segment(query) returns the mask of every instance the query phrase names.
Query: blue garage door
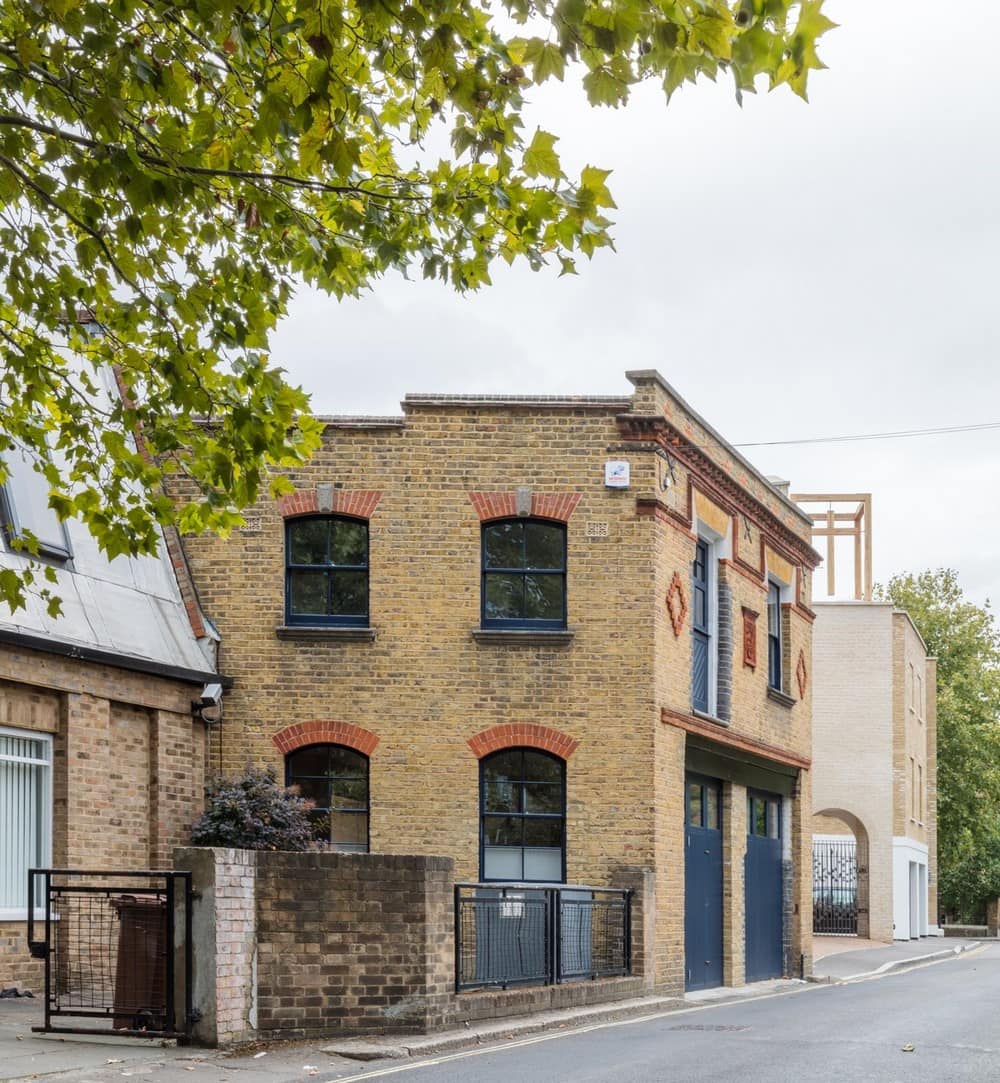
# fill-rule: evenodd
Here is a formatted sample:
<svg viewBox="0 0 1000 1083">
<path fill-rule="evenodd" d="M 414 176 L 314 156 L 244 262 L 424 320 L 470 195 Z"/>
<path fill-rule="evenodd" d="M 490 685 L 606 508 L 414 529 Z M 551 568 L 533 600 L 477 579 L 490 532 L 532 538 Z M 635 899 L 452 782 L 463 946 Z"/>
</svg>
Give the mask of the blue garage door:
<svg viewBox="0 0 1000 1083">
<path fill-rule="evenodd" d="M 685 848 L 685 989 L 694 990 L 718 986 L 722 983 L 723 878 L 721 816 L 721 782 L 690 775 L 686 781 Z"/>
<path fill-rule="evenodd" d="M 746 981 L 757 981 L 780 977 L 783 971 L 783 888 L 781 822 L 781 798 L 772 794 L 764 794 L 751 791 L 748 795 L 748 832 L 745 862 Z"/>
</svg>

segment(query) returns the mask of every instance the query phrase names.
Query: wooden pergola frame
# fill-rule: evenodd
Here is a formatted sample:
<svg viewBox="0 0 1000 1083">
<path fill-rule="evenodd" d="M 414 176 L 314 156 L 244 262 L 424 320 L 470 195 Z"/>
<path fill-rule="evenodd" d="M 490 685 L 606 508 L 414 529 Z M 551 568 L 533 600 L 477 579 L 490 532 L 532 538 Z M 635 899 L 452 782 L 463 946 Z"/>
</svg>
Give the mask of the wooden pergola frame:
<svg viewBox="0 0 1000 1083">
<path fill-rule="evenodd" d="M 827 593 L 832 597 L 835 593 L 835 538 L 851 536 L 854 540 L 854 596 L 856 600 L 872 601 L 872 497 L 870 493 L 842 493 L 820 494 L 791 494 L 791 499 L 800 505 L 825 504 L 827 509 L 815 512 L 807 508 L 803 509 L 813 522 L 812 539 L 826 538 Z M 852 505 L 851 510 L 837 510 L 833 505 Z"/>
</svg>

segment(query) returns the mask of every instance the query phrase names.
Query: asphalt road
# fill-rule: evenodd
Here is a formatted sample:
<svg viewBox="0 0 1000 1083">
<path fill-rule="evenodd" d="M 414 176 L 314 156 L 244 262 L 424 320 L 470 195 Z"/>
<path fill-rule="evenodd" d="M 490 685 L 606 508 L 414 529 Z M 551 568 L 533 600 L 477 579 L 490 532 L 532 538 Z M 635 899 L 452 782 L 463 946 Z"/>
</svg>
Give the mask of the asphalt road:
<svg viewBox="0 0 1000 1083">
<path fill-rule="evenodd" d="M 391 1080 L 397 1083 L 636 1083 L 756 1083 L 935 1083 L 1000 1081 L 1000 947 L 987 947 L 942 963 L 925 965 L 899 974 L 837 986 L 809 986 L 802 991 L 644 1019 L 596 1026 L 584 1032 L 533 1036 L 496 1049 L 467 1051 L 423 1061 L 399 1061 L 321 1076 L 341 1082 Z"/>
</svg>

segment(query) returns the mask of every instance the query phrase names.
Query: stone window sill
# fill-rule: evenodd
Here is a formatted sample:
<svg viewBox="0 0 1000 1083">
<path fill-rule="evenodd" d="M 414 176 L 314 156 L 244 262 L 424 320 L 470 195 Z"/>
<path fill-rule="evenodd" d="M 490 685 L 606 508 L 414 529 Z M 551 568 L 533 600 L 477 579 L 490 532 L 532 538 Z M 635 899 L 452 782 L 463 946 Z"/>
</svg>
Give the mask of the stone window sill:
<svg viewBox="0 0 1000 1083">
<path fill-rule="evenodd" d="M 702 721 L 705 721 L 724 728 L 729 728 L 732 723 L 728 720 L 724 719 L 710 713 L 700 711 L 696 709 L 692 708 L 692 716 Z"/>
<path fill-rule="evenodd" d="M 341 642 L 369 642 L 376 640 L 376 628 L 369 626 L 336 626 L 282 625 L 275 628 L 276 637 L 283 640 Z"/>
<path fill-rule="evenodd" d="M 767 693 L 767 698 L 787 708 L 794 707 L 797 701 L 792 697 L 782 691 L 768 686 Z"/>
<path fill-rule="evenodd" d="M 478 643 L 500 645 L 532 645 L 556 647 L 567 646 L 572 642 L 575 634 L 572 630 L 550 630 L 474 628 L 471 634 Z"/>
</svg>

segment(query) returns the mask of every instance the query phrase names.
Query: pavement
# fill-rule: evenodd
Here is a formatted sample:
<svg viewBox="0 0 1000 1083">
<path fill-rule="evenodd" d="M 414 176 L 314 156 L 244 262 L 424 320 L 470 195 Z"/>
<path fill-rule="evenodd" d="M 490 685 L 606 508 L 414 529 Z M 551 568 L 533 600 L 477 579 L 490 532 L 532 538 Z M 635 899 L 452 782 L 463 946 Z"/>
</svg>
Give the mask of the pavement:
<svg viewBox="0 0 1000 1083">
<path fill-rule="evenodd" d="M 295 1080 L 329 1080 L 358 1071 L 360 1061 L 436 1055 L 476 1045 L 494 1044 L 553 1030 L 586 1028 L 617 1020 L 803 992 L 810 984 L 799 980 L 782 979 L 733 988 L 712 989 L 673 998 L 650 996 L 617 1003 L 543 1013 L 424 1036 L 396 1036 L 384 1038 L 272 1043 L 234 1050 L 207 1050 L 166 1042 L 95 1035 L 34 1034 L 30 1028 L 42 1021 L 42 1006 L 39 999 L 0 999 L 0 1083 L 41 1080 L 45 1083 L 110 1083 L 124 1078 L 145 1076 L 159 1083 L 219 1083 L 243 1077 L 250 1083 L 290 1083 Z M 946 960 L 980 945 L 978 940 L 936 937 L 886 944 L 852 938 L 816 937 L 813 944 L 814 972 L 811 982 L 838 983 L 872 978 L 907 968 Z"/>
</svg>

